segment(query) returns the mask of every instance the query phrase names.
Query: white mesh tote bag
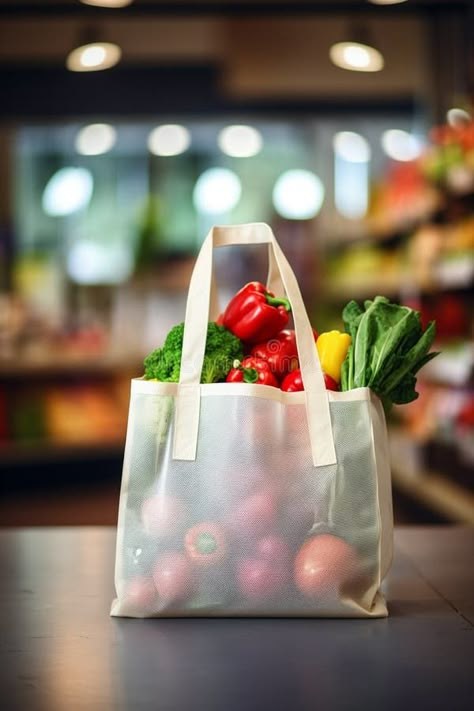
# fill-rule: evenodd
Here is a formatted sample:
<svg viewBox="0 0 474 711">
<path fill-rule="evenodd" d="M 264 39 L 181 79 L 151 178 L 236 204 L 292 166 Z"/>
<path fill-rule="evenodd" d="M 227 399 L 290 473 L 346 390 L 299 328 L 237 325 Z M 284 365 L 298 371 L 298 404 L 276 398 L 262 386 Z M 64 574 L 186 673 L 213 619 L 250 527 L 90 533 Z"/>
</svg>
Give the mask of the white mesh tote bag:
<svg viewBox="0 0 474 711">
<path fill-rule="evenodd" d="M 185 616 L 250 616 L 378 617 L 388 615 L 380 585 L 391 563 L 393 530 L 390 475 L 385 418 L 380 400 L 366 387 L 340 393 L 326 390 L 312 330 L 295 277 L 269 227 L 263 223 L 212 228 L 202 247 L 192 275 L 187 302 L 179 384 L 133 379 L 118 520 L 115 581 L 117 596 L 112 605 L 111 615 L 138 617 Z M 269 244 L 270 263 L 269 284 L 275 292 L 285 292 L 292 308 L 304 392 L 284 392 L 268 385 L 241 383 L 200 384 L 208 321 L 216 318 L 212 270 L 213 249 L 231 244 Z"/>
</svg>

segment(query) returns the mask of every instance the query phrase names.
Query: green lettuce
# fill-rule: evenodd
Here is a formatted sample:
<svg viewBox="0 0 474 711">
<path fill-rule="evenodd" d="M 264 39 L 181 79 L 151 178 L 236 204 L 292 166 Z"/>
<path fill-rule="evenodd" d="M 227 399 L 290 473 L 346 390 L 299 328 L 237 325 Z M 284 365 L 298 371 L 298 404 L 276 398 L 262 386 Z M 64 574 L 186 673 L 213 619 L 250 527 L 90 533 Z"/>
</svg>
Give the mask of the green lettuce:
<svg viewBox="0 0 474 711">
<path fill-rule="evenodd" d="M 362 309 L 355 301 L 349 302 L 343 310 L 343 319 L 346 331 L 352 336 L 352 342 L 342 367 L 341 386 L 342 391 L 360 387 L 370 387 L 381 399 L 385 408 L 389 409 L 392 404 L 405 404 L 417 398 L 415 373 L 438 353 L 429 353 L 436 331 L 433 320 L 423 332 L 420 312 L 407 307 L 391 303 L 386 297 L 376 296 L 374 300 L 366 300 Z"/>
</svg>

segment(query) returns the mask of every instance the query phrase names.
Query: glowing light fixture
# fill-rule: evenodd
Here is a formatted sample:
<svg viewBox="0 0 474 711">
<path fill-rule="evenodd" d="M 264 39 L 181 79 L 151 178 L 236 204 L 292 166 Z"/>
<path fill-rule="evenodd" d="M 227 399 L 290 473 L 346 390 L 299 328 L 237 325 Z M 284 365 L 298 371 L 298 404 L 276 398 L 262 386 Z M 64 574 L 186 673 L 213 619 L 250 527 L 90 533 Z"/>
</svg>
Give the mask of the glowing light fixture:
<svg viewBox="0 0 474 711">
<path fill-rule="evenodd" d="M 389 5 L 400 4 L 404 2 L 406 2 L 406 0 L 368 0 L 370 3 L 378 5 Z"/>
<path fill-rule="evenodd" d="M 130 276 L 133 266 L 133 257 L 130 249 L 123 245 L 105 245 L 89 240 L 81 240 L 74 244 L 70 250 L 67 259 L 67 272 L 76 283 L 83 284 L 106 284 L 121 283 Z"/>
<path fill-rule="evenodd" d="M 162 156 L 171 156 L 178 155 L 186 151 L 191 142 L 191 138 L 189 130 L 185 127 L 177 124 L 167 124 L 156 127 L 150 134 L 148 140 L 148 148 L 152 154 Z"/>
<path fill-rule="evenodd" d="M 361 135 L 355 132 L 347 131 L 343 131 L 336 134 L 333 139 L 333 147 L 336 154 L 346 161 L 360 163 L 369 162 L 371 155 L 371 150 L 368 141 Z"/>
<path fill-rule="evenodd" d="M 372 39 L 371 34 L 367 26 L 354 25 L 349 28 L 345 38 L 330 47 L 329 55 L 332 63 L 341 68 L 353 71 L 374 72 L 382 70 L 384 65 L 384 60 L 382 54 L 376 47 Z"/>
<path fill-rule="evenodd" d="M 399 129 L 392 129 L 384 132 L 381 139 L 382 148 L 389 157 L 395 160 L 405 162 L 415 160 L 421 154 L 422 148 L 421 141 L 414 135 Z"/>
<path fill-rule="evenodd" d="M 134 0 L 80 0 L 83 4 L 102 7 L 111 8 L 119 8 L 127 6 L 131 4 Z"/>
<path fill-rule="evenodd" d="M 382 55 L 375 47 L 355 42 L 349 41 L 347 42 L 339 42 L 333 45 L 330 49 L 330 60 L 337 66 L 341 68 L 354 71 L 373 72 L 380 71 L 384 65 L 384 60 Z"/>
<path fill-rule="evenodd" d="M 44 212 L 51 216 L 65 216 L 73 213 L 86 206 L 89 202 L 91 198 L 93 190 L 93 178 L 91 172 L 83 168 L 66 167 L 59 170 L 51 177 L 46 186 L 42 198 L 42 204 Z"/>
<path fill-rule="evenodd" d="M 239 202 L 241 194 L 241 184 L 239 178 L 233 171 L 223 168 L 214 167 L 207 170 L 202 173 L 196 182 L 193 194 L 193 202 L 198 212 L 206 214 L 223 214 L 228 212 L 234 208 Z"/>
<path fill-rule="evenodd" d="M 82 40 L 79 45 L 70 52 L 66 60 L 66 66 L 70 71 L 81 72 L 105 70 L 114 66 L 120 61 L 122 53 L 121 48 L 116 44 L 109 42 L 95 41 L 95 33 L 87 29 L 82 35 Z"/>
<path fill-rule="evenodd" d="M 108 124 L 100 123 L 88 125 L 82 128 L 78 133 L 76 137 L 75 144 L 76 151 L 80 154 L 85 155 L 99 155 L 107 153 L 114 146 L 116 139 L 116 131 L 114 127 Z"/>
<path fill-rule="evenodd" d="M 310 219 L 317 215 L 321 208 L 324 198 L 324 187 L 318 176 L 308 170 L 295 169 L 284 172 L 277 180 L 273 190 L 273 203 L 278 214 L 285 218 L 292 219 Z"/>
<path fill-rule="evenodd" d="M 454 107 L 447 111 L 447 118 L 448 124 L 454 127 L 462 126 L 471 121 L 471 115 L 465 110 L 460 108 Z"/>
<path fill-rule="evenodd" d="M 218 144 L 221 150 L 226 154 L 233 157 L 250 157 L 259 153 L 262 147 L 263 142 L 262 137 L 259 131 L 251 126 L 243 125 L 231 125 L 221 130 L 218 137 Z"/>
</svg>

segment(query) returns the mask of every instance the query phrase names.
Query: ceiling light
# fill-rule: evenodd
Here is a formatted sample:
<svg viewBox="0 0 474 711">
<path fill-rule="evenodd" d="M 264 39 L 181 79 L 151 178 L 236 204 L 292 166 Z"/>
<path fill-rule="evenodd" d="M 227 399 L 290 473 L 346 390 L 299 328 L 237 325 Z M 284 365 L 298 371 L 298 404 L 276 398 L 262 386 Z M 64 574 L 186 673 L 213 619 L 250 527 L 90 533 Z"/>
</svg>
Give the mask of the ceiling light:
<svg viewBox="0 0 474 711">
<path fill-rule="evenodd" d="M 259 153 L 262 147 L 263 142 L 260 132 L 251 126 L 243 125 L 231 125 L 221 130 L 218 137 L 218 144 L 221 150 L 226 154 L 233 157 L 250 157 Z"/>
<path fill-rule="evenodd" d="M 459 108 L 455 107 L 447 111 L 447 118 L 448 124 L 454 127 L 459 127 L 471 122 L 471 118 L 470 114 L 466 110 Z"/>
<path fill-rule="evenodd" d="M 82 128 L 78 133 L 76 137 L 75 144 L 76 151 L 80 154 L 85 155 L 99 155 L 107 153 L 114 146 L 116 139 L 116 131 L 114 127 L 108 124 L 100 123 L 88 125 Z"/>
<path fill-rule="evenodd" d="M 380 71 L 384 65 L 384 60 L 380 51 L 376 48 L 376 44 L 373 40 L 370 30 L 367 25 L 354 24 L 349 27 L 345 36 L 341 40 L 330 47 L 329 55 L 332 62 L 337 66 L 341 68 L 354 71 L 373 72 Z"/>
<path fill-rule="evenodd" d="M 134 0 L 80 0 L 83 4 L 102 7 L 113 8 L 119 8 L 127 6 L 131 4 Z"/>
<path fill-rule="evenodd" d="M 70 71 L 81 72 L 105 70 L 114 66 L 120 61 L 122 52 L 119 46 L 113 43 L 105 42 L 91 42 L 77 47 L 70 52 L 66 60 L 66 66 Z"/>
<path fill-rule="evenodd" d="M 186 127 L 175 124 L 166 124 L 153 129 L 148 138 L 148 148 L 152 154 L 162 156 L 171 156 L 178 155 L 187 150 L 191 142 L 190 132 Z"/>
<path fill-rule="evenodd" d="M 403 130 L 397 129 L 392 129 L 384 132 L 381 139 L 382 148 L 389 157 L 398 161 L 411 161 L 417 159 L 421 153 L 422 147 L 421 141 L 415 136 Z"/>
<path fill-rule="evenodd" d="M 330 49 L 330 60 L 337 66 L 344 69 L 355 71 L 374 72 L 379 71 L 383 68 L 384 64 L 383 56 L 378 50 L 371 46 L 356 42 L 350 41 L 346 42 L 340 42 L 333 45 Z"/>
<path fill-rule="evenodd" d="M 239 202 L 241 194 L 241 184 L 237 175 L 232 171 L 227 169 L 214 167 L 207 170 L 202 173 L 196 182 L 193 194 L 193 202 L 198 212 L 208 214 L 223 214 L 228 212 L 234 208 Z"/>
<path fill-rule="evenodd" d="M 368 0 L 370 3 L 378 5 L 389 5 L 400 4 L 404 2 L 406 2 L 406 0 Z"/>
<path fill-rule="evenodd" d="M 133 268 L 133 257 L 129 247 L 119 244 L 100 244 L 88 238 L 74 243 L 67 256 L 66 268 L 69 275 L 77 284 L 111 284 L 124 282 L 130 275 Z"/>
<path fill-rule="evenodd" d="M 324 187 L 318 176 L 308 170 L 295 169 L 284 172 L 276 182 L 273 191 L 273 203 L 278 214 L 285 218 L 292 219 L 309 219 L 315 216 L 321 208 L 324 198 Z"/>
<path fill-rule="evenodd" d="M 92 174 L 84 168 L 66 167 L 57 171 L 49 180 L 44 190 L 42 198 L 42 204 L 44 212 L 51 216 L 65 216 L 73 213 L 86 206 L 89 202 L 91 198 L 93 190 L 93 181 Z"/>
<path fill-rule="evenodd" d="M 345 160 L 351 162 L 358 162 L 363 163 L 369 161 L 371 156 L 370 146 L 367 140 L 361 135 L 355 132 L 347 131 L 343 131 L 336 134 L 333 139 L 333 146 L 335 153 Z"/>
</svg>

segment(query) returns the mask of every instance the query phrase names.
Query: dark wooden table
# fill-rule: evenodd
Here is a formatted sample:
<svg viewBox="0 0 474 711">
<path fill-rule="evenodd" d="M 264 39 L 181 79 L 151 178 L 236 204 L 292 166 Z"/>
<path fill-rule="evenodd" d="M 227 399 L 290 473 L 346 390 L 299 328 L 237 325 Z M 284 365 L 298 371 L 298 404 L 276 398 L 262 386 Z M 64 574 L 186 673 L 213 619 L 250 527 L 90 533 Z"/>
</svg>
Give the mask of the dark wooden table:
<svg viewBox="0 0 474 711">
<path fill-rule="evenodd" d="M 208 711 L 285 710 L 329 711 L 342 709 L 419 711 L 472 709 L 474 705 L 473 659 L 474 589 L 474 529 L 454 527 L 397 529 L 395 562 L 386 585 L 391 618 L 374 620 L 240 619 L 137 620 L 109 618 L 109 607 L 113 595 L 114 529 L 103 528 L 11 529 L 0 533 L 1 676 L 0 705 L 1 709 L 32 711 L 144 709 Z"/>
</svg>

